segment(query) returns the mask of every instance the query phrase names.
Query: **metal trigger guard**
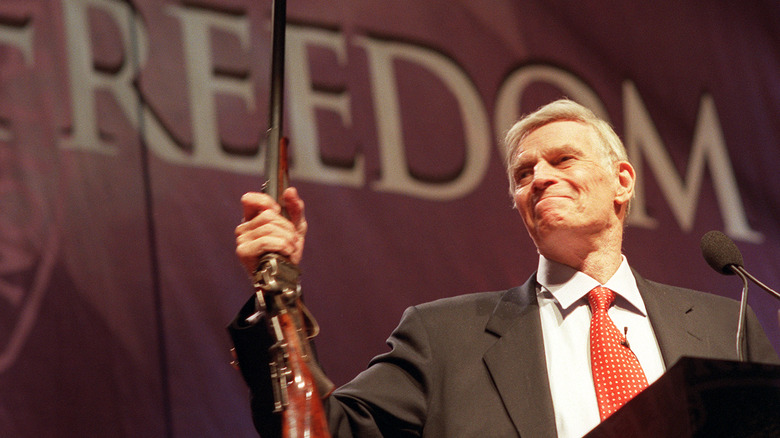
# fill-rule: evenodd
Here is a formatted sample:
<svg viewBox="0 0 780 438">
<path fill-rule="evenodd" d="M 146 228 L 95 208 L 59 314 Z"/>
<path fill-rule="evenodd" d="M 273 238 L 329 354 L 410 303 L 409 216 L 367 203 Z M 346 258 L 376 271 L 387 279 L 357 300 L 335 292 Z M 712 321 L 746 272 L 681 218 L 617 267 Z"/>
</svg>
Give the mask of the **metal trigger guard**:
<svg viewBox="0 0 780 438">
<path fill-rule="evenodd" d="M 278 254 L 273 253 L 269 253 L 262 256 L 259 261 L 258 268 L 254 271 L 253 280 L 255 288 L 261 290 L 267 294 L 283 293 L 286 302 L 290 303 L 300 296 L 300 269 L 287 258 Z"/>
<path fill-rule="evenodd" d="M 253 281 L 256 292 L 258 311 L 256 315 L 264 313 L 268 315 L 274 315 L 286 310 L 296 309 L 300 312 L 305 336 L 309 339 L 316 337 L 320 330 L 318 323 L 305 305 L 299 300 L 302 294 L 300 284 L 300 269 L 286 257 L 275 253 L 267 253 L 260 258 L 258 267 L 253 274 Z"/>
</svg>

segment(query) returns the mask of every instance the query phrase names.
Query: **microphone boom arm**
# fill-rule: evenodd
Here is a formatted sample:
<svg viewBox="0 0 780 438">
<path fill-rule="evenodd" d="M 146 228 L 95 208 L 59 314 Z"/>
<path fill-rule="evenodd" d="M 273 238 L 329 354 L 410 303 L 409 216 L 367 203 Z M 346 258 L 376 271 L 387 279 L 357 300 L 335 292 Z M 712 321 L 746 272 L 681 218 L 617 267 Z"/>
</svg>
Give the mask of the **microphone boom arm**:
<svg viewBox="0 0 780 438">
<path fill-rule="evenodd" d="M 736 338 L 736 350 L 739 363 L 740 362 L 745 362 L 745 336 L 746 318 L 748 302 L 748 280 L 746 275 L 742 271 L 744 270 L 733 269 L 736 274 L 743 280 L 743 285 L 740 303 L 738 324 Z M 738 266 L 732 265 L 732 269 Z"/>
<path fill-rule="evenodd" d="M 780 300 L 780 293 L 772 289 L 768 286 L 760 281 L 746 270 L 744 267 L 736 265 L 729 265 L 735 273 L 743 275 L 749 279 L 757 285 L 763 289 L 768 292 L 776 298 Z"/>
</svg>

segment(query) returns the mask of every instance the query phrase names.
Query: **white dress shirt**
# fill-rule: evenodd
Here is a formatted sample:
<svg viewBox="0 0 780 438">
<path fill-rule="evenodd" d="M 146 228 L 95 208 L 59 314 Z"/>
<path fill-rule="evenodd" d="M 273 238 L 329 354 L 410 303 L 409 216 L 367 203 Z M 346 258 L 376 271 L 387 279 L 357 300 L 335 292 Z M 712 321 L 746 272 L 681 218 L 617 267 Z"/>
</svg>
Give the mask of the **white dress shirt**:
<svg viewBox="0 0 780 438">
<path fill-rule="evenodd" d="M 584 273 L 540 256 L 537 275 L 537 297 L 539 305 L 546 360 L 558 436 L 562 438 L 579 438 L 596 426 L 600 421 L 590 364 L 589 330 L 591 315 L 586 295 L 593 288 L 602 284 Z M 618 294 L 614 304 L 607 312 L 620 331 L 626 333 L 629 346 L 638 359 L 650 384 L 664 373 L 664 365 L 659 347 L 647 316 L 646 310 L 627 260 L 624 255 L 620 267 L 604 286 Z"/>
</svg>

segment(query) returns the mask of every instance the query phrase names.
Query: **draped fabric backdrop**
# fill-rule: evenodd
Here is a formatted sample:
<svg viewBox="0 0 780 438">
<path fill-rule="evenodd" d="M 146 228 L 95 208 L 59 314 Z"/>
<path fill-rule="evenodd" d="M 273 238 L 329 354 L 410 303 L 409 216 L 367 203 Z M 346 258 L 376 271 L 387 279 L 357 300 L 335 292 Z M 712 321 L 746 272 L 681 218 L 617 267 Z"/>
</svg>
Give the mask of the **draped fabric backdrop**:
<svg viewBox="0 0 780 438">
<path fill-rule="evenodd" d="M 739 278 L 716 275 L 701 258 L 698 239 L 709 229 L 723 230 L 738 243 L 750 272 L 776 288 L 780 286 L 780 7 L 776 1 L 664 0 L 655 2 L 526 0 L 288 0 L 286 126 L 292 145 L 292 180 L 306 201 L 310 229 L 303 265 L 305 299 L 323 327 L 317 342 L 322 363 L 335 382 L 344 383 L 379 353 L 406 306 L 458 294 L 520 285 L 536 268 L 536 254 L 508 194 L 499 138 L 518 116 L 562 95 L 582 102 L 610 120 L 625 141 L 640 177 L 624 249 L 629 261 L 647 278 L 737 298 L 741 287 Z M 2 437 L 253 437 L 246 388 L 230 362 L 226 324 L 253 291 L 234 255 L 234 229 L 241 217 L 240 195 L 261 187 L 270 67 L 270 0 L 3 0 L 0 4 L 0 431 Z M 750 301 L 776 348 L 780 348 L 777 302 L 752 286 Z"/>
</svg>

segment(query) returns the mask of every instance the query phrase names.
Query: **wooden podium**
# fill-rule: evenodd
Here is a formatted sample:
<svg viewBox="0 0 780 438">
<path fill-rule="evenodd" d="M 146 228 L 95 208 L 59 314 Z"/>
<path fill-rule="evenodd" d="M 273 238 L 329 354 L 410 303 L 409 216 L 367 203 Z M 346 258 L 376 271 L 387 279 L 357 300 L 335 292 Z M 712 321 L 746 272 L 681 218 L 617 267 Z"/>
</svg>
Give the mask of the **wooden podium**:
<svg viewBox="0 0 780 438">
<path fill-rule="evenodd" d="M 660 378 L 588 434 L 585 438 L 677 437 L 780 437 L 780 366 L 683 357 Z"/>
</svg>

